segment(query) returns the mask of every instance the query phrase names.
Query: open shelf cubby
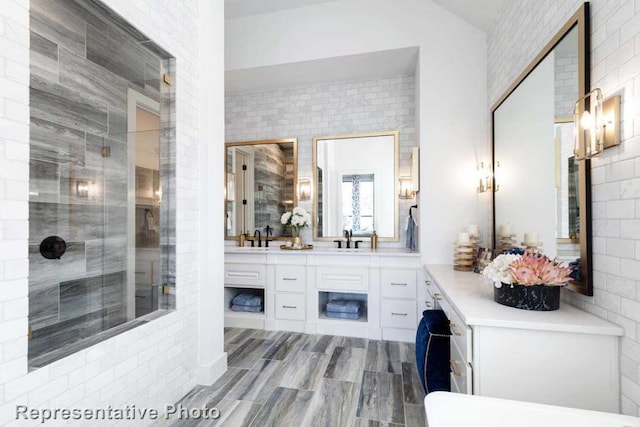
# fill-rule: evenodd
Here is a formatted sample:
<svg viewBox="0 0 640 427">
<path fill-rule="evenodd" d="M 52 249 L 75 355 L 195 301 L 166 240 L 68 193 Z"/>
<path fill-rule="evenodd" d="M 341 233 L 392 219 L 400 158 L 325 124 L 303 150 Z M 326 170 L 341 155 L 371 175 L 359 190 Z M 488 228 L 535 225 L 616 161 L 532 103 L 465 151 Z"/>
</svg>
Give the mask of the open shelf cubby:
<svg viewBox="0 0 640 427">
<path fill-rule="evenodd" d="M 319 291 L 318 296 L 318 315 L 320 320 L 352 322 L 359 322 L 366 323 L 368 320 L 367 316 L 368 304 L 368 295 L 365 293 L 339 292 L 325 291 Z M 327 316 L 326 311 L 327 302 L 334 300 L 352 300 L 361 301 L 363 305 L 361 315 L 358 319 L 351 319 L 335 318 Z"/>
<path fill-rule="evenodd" d="M 264 288 L 236 287 L 232 287 L 226 286 L 224 293 L 224 306 L 225 314 L 243 317 L 254 317 L 259 316 L 264 317 L 265 292 Z M 233 298 L 242 293 L 249 293 L 253 295 L 257 295 L 261 297 L 263 302 L 262 307 L 262 311 L 258 312 L 249 312 L 233 311 L 231 308 Z"/>
</svg>

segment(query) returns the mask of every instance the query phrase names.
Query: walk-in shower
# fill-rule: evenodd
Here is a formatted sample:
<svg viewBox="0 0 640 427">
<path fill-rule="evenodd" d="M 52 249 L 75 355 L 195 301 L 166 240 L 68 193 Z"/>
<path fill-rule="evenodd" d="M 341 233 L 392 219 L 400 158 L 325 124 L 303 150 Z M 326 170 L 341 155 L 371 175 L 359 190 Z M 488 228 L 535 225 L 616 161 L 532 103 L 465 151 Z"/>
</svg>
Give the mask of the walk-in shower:
<svg viewBox="0 0 640 427">
<path fill-rule="evenodd" d="M 31 367 L 38 367 L 148 320 L 153 311 L 174 309 L 175 279 L 175 61 L 173 57 L 105 6 L 95 0 L 32 0 L 30 6 L 30 175 L 29 198 L 29 359 Z"/>
</svg>

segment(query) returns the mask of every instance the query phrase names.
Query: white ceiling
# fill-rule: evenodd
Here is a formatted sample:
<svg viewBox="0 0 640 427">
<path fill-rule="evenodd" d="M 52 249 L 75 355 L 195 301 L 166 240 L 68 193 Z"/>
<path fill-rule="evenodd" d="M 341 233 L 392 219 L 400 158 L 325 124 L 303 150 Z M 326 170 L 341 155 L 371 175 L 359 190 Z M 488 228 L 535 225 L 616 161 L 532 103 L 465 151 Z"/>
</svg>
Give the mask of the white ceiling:
<svg viewBox="0 0 640 427">
<path fill-rule="evenodd" d="M 405 48 L 386 51 L 339 57 L 239 70 L 230 70 L 225 73 L 225 92 L 229 94 L 292 87 L 334 81 L 362 80 L 385 76 L 414 75 L 418 53 L 417 48 Z M 430 0 L 485 32 L 489 30 L 505 0 Z M 313 5 L 338 0 L 225 0 L 225 18 L 230 19 Z"/>
<path fill-rule="evenodd" d="M 363 54 L 335 57 L 324 59 L 229 71 L 225 72 L 225 93 L 228 94 L 285 88 L 337 81 L 364 80 L 383 77 L 415 75 L 418 53 L 418 47 L 411 47 Z"/>
<path fill-rule="evenodd" d="M 488 32 L 498 15 L 499 11 L 506 0 L 432 0 L 432 1 L 485 32 Z"/>
<path fill-rule="evenodd" d="M 225 19 L 231 19 L 260 14 L 268 13 L 280 10 L 289 9 L 308 6 L 320 3 L 323 3 L 336 0 L 225 0 Z"/>
<path fill-rule="evenodd" d="M 473 25 L 486 32 L 488 31 L 495 20 L 502 5 L 504 4 L 505 0 L 431 0 L 435 3 L 446 9 Z M 315 4 L 324 3 L 337 0 L 225 0 L 225 19 L 231 19 L 248 16 L 273 12 L 280 10 L 309 6 Z"/>
</svg>

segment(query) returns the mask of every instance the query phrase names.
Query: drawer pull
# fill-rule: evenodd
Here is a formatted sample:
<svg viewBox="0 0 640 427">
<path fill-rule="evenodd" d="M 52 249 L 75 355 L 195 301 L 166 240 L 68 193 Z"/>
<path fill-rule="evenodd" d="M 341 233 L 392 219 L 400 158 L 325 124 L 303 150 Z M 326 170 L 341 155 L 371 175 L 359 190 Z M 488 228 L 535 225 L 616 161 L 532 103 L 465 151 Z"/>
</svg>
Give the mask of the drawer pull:
<svg viewBox="0 0 640 427">
<path fill-rule="evenodd" d="M 428 280 L 425 280 L 425 285 L 429 286 L 432 285 L 432 282 Z"/>
<path fill-rule="evenodd" d="M 442 300 L 442 295 L 438 293 L 434 293 L 433 298 L 438 301 Z"/>
<path fill-rule="evenodd" d="M 425 301 L 425 306 L 427 307 L 431 307 L 432 305 L 430 301 Z"/>
<path fill-rule="evenodd" d="M 293 278 L 285 277 L 281 280 L 288 281 L 296 281 L 297 279 L 298 278 Z"/>
<path fill-rule="evenodd" d="M 255 272 L 244 272 L 230 271 L 228 272 L 227 273 L 227 277 L 231 278 L 246 279 L 259 279 L 259 273 Z"/>
<path fill-rule="evenodd" d="M 451 370 L 454 376 L 461 377 L 462 377 L 462 373 L 457 371 L 455 368 L 457 361 L 453 359 L 450 359 L 450 364 Z"/>
<path fill-rule="evenodd" d="M 394 282 L 390 283 L 391 286 L 407 286 L 407 283 L 392 283 Z"/>
<path fill-rule="evenodd" d="M 407 313 L 400 313 L 392 312 L 391 314 L 395 316 L 406 316 L 409 314 Z"/>
<path fill-rule="evenodd" d="M 450 328 L 452 333 L 456 336 L 461 336 L 463 335 L 459 332 L 456 332 L 456 328 L 457 328 L 456 324 L 450 322 Z"/>
<path fill-rule="evenodd" d="M 297 308 L 297 306 L 283 305 L 282 304 L 282 308 L 295 309 Z"/>
</svg>

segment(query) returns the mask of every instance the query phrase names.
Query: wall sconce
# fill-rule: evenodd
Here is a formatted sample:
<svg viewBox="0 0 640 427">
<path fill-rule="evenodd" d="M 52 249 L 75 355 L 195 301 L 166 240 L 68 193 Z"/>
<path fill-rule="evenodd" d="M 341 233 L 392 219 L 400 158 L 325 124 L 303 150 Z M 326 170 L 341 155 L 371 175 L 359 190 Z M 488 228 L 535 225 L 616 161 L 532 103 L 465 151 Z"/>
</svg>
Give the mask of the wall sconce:
<svg viewBox="0 0 640 427">
<path fill-rule="evenodd" d="M 298 182 L 298 199 L 302 201 L 303 200 L 309 200 L 311 197 L 311 183 L 309 179 L 300 179 Z"/>
<path fill-rule="evenodd" d="M 485 165 L 484 162 L 480 162 L 477 168 L 478 175 L 477 180 L 478 178 L 478 183 L 477 192 L 482 193 L 486 192 L 492 189 L 492 182 L 493 178 L 490 165 Z"/>
<path fill-rule="evenodd" d="M 616 95 L 604 101 L 601 89 L 596 88 L 577 101 L 574 107 L 574 155 L 576 160 L 590 159 L 601 155 L 605 149 L 620 144 L 620 109 L 621 99 L 620 95 Z"/>
<path fill-rule="evenodd" d="M 89 194 L 89 182 L 87 181 L 76 181 L 76 195 L 77 197 L 88 198 Z"/>
<path fill-rule="evenodd" d="M 412 199 L 415 195 L 412 184 L 412 179 L 409 175 L 409 177 L 399 177 L 400 188 L 399 197 L 401 199 Z"/>
<path fill-rule="evenodd" d="M 500 187 L 499 180 L 501 181 L 503 178 L 503 171 L 501 170 L 501 166 L 500 161 L 496 161 L 495 164 L 494 185 L 494 193 L 499 191 Z"/>
</svg>

